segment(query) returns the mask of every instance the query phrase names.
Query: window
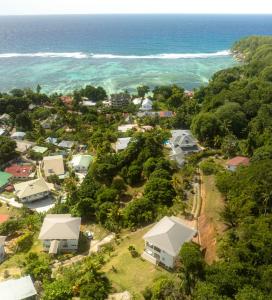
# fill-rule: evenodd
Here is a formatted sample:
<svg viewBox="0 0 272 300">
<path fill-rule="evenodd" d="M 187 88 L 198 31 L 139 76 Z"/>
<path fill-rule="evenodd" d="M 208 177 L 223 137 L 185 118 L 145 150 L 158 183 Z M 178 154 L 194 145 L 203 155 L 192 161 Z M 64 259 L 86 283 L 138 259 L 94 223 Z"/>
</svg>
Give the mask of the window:
<svg viewBox="0 0 272 300">
<path fill-rule="evenodd" d="M 157 247 L 155 245 L 154 248 L 153 246 L 154 250 L 160 253 L 161 251 L 162 250 Z"/>
</svg>

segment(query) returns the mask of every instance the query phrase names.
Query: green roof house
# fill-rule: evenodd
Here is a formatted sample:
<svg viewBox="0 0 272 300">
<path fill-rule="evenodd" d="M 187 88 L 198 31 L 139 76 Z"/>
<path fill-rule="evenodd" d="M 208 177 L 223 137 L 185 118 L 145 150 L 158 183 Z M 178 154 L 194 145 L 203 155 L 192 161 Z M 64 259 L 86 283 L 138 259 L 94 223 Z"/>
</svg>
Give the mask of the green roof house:
<svg viewBox="0 0 272 300">
<path fill-rule="evenodd" d="M 87 172 L 89 166 L 92 160 L 92 156 L 90 155 L 82 155 L 78 154 L 80 155 L 75 155 L 72 157 L 71 164 L 72 168 L 77 172 Z"/>
<path fill-rule="evenodd" d="M 10 180 L 12 176 L 11 174 L 5 172 L 1 172 L 0 170 L 0 191 L 3 191 L 7 185 L 8 185 Z"/>
</svg>

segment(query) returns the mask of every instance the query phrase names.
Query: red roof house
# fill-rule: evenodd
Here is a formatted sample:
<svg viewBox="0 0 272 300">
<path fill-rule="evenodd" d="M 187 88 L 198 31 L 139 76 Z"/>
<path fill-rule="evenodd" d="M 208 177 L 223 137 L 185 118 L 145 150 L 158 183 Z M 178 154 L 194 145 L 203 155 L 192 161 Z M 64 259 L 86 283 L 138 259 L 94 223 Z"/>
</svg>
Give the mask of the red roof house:
<svg viewBox="0 0 272 300">
<path fill-rule="evenodd" d="M 14 178 L 19 179 L 28 179 L 32 171 L 32 166 L 30 165 L 21 165 L 13 164 L 5 169 L 5 173 L 6 172 L 12 175 Z"/>
<path fill-rule="evenodd" d="M 250 161 L 248 157 L 239 156 L 237 156 L 231 159 L 227 162 L 227 169 L 232 170 L 230 171 L 235 171 L 237 167 L 241 165 L 246 166 L 248 166 L 250 162 Z"/>
<path fill-rule="evenodd" d="M 0 217 L 0 224 L 1 224 L 8 220 L 9 219 L 9 215 L 1 214 Z"/>
<path fill-rule="evenodd" d="M 71 106 L 73 102 L 73 98 L 70 96 L 61 96 L 60 99 L 64 104 L 65 105 L 69 107 Z"/>
</svg>

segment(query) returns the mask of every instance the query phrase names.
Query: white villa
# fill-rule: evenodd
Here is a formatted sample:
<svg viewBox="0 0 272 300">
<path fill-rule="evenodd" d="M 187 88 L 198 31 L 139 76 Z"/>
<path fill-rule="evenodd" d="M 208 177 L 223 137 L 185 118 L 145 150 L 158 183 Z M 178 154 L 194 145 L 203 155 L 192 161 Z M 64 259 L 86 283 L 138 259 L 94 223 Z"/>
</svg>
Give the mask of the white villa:
<svg viewBox="0 0 272 300">
<path fill-rule="evenodd" d="M 171 150 L 170 158 L 171 160 L 175 160 L 180 167 L 184 164 L 185 160 L 185 156 L 191 153 L 199 152 L 200 150 L 196 140 L 192 135 L 191 131 L 189 130 L 172 130 L 171 133 L 172 137 L 169 141 L 169 145 L 170 145 L 172 152 Z"/>
<path fill-rule="evenodd" d="M 43 170 L 46 177 L 48 177 L 52 175 L 63 176 L 64 176 L 65 172 L 64 165 L 63 156 L 61 155 L 56 155 L 54 156 L 48 156 L 43 158 Z"/>
<path fill-rule="evenodd" d="M 23 140 L 26 134 L 27 133 L 21 132 L 14 132 L 11 136 L 12 139 L 19 140 Z"/>
<path fill-rule="evenodd" d="M 116 152 L 118 152 L 124 150 L 128 147 L 129 142 L 131 141 L 131 137 L 126 137 L 124 138 L 118 138 L 116 143 L 115 148 Z"/>
<path fill-rule="evenodd" d="M 5 251 L 4 246 L 6 238 L 6 236 L 0 236 L 0 262 L 2 262 L 4 260 L 5 256 Z"/>
<path fill-rule="evenodd" d="M 137 124 L 126 124 L 118 126 L 118 131 L 121 132 L 125 133 L 126 132 L 130 130 L 135 130 L 133 129 L 137 130 L 138 126 Z"/>
<path fill-rule="evenodd" d="M 37 299 L 37 293 L 33 283 L 30 276 L 28 275 L 29 276 L 22 277 L 18 279 L 11 279 L 4 281 L 0 282 L 0 299 L 3 300 L 32 300 Z"/>
<path fill-rule="evenodd" d="M 182 220 L 174 216 L 170 217 L 165 216 L 149 231 L 144 235 L 145 245 L 145 249 L 142 255 L 143 258 L 149 261 L 154 264 L 160 264 L 168 268 L 174 268 L 179 252 L 181 248 L 184 243 L 189 241 L 196 235 L 197 231 L 193 228 L 189 227 L 182 222 Z"/>
<path fill-rule="evenodd" d="M 151 100 L 147 98 L 145 99 L 144 99 L 140 108 L 140 110 L 147 111 L 151 111 L 152 109 L 153 104 Z"/>
<path fill-rule="evenodd" d="M 71 167 L 77 172 L 87 172 L 88 168 L 92 161 L 92 156 L 90 155 L 84 155 L 78 154 L 80 155 L 73 155 L 71 162 Z"/>
<path fill-rule="evenodd" d="M 24 203 L 36 201 L 44 198 L 50 195 L 50 188 L 49 186 L 43 178 L 40 178 L 20 183 L 14 184 L 15 193 L 22 203 Z"/>
<path fill-rule="evenodd" d="M 76 251 L 78 247 L 78 243 L 79 237 L 80 232 L 81 218 L 77 217 L 73 217 L 69 214 L 48 214 L 45 218 L 39 235 L 39 239 L 43 241 L 43 250 L 49 252 L 49 254 L 55 254 L 61 251 L 67 252 L 70 251 Z"/>
</svg>

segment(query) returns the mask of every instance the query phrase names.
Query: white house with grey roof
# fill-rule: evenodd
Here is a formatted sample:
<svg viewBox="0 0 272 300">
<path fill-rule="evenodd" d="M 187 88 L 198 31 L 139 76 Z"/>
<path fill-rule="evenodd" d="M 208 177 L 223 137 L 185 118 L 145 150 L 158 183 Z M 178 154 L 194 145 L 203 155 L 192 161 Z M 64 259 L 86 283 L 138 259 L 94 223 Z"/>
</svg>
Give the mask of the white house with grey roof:
<svg viewBox="0 0 272 300">
<path fill-rule="evenodd" d="M 51 254 L 55 254 L 59 252 L 65 252 L 76 251 L 78 247 L 78 243 L 80 231 L 81 219 L 80 217 L 73 217 L 69 214 L 48 214 L 45 218 L 39 235 L 39 239 L 43 241 L 43 250 Z"/>
<path fill-rule="evenodd" d="M 118 152 L 124 150 L 128 147 L 129 142 L 131 141 L 131 137 L 126 137 L 122 138 L 118 138 L 116 144 L 115 143 L 115 148 L 116 152 Z"/>
<path fill-rule="evenodd" d="M 26 134 L 25 132 L 16 132 L 18 131 L 14 132 L 15 133 L 11 134 L 11 138 L 15 140 L 23 140 Z"/>
<path fill-rule="evenodd" d="M 30 276 L 28 275 L 29 276 L 25 276 L 18 279 L 11 279 L 4 281 L 0 282 L 0 299 L 3 300 L 32 300 L 37 299 L 37 293 L 33 283 Z"/>
<path fill-rule="evenodd" d="M 184 243 L 189 241 L 196 235 L 197 231 L 193 228 L 189 227 L 182 222 L 182 220 L 174 216 L 170 217 L 165 216 L 149 231 L 145 234 L 143 238 L 145 241 L 145 249 L 142 255 L 143 258 L 149 261 L 154 264 L 160 264 L 168 268 L 174 268 L 179 252 L 181 248 Z"/>
<path fill-rule="evenodd" d="M 71 149 L 75 144 L 75 142 L 73 141 L 62 140 L 58 145 L 58 147 L 62 148 Z"/>
<path fill-rule="evenodd" d="M 197 143 L 197 141 L 193 136 L 190 130 L 172 130 L 171 133 L 172 136 L 170 140 L 169 139 L 169 144 L 171 149 L 170 158 L 171 160 L 175 160 L 180 167 L 184 164 L 185 160 L 185 156 L 191 153 L 195 153 L 200 151 L 200 149 Z"/>
<path fill-rule="evenodd" d="M 15 193 L 22 203 L 24 203 L 36 201 L 44 198 L 50 195 L 50 193 L 51 193 L 49 184 L 42 178 L 38 178 L 33 180 L 14 184 Z"/>
<path fill-rule="evenodd" d="M 152 100 L 151 100 L 147 98 L 145 99 L 144 99 L 140 108 L 140 110 L 145 111 L 151 111 L 153 106 L 153 104 Z"/>
</svg>

